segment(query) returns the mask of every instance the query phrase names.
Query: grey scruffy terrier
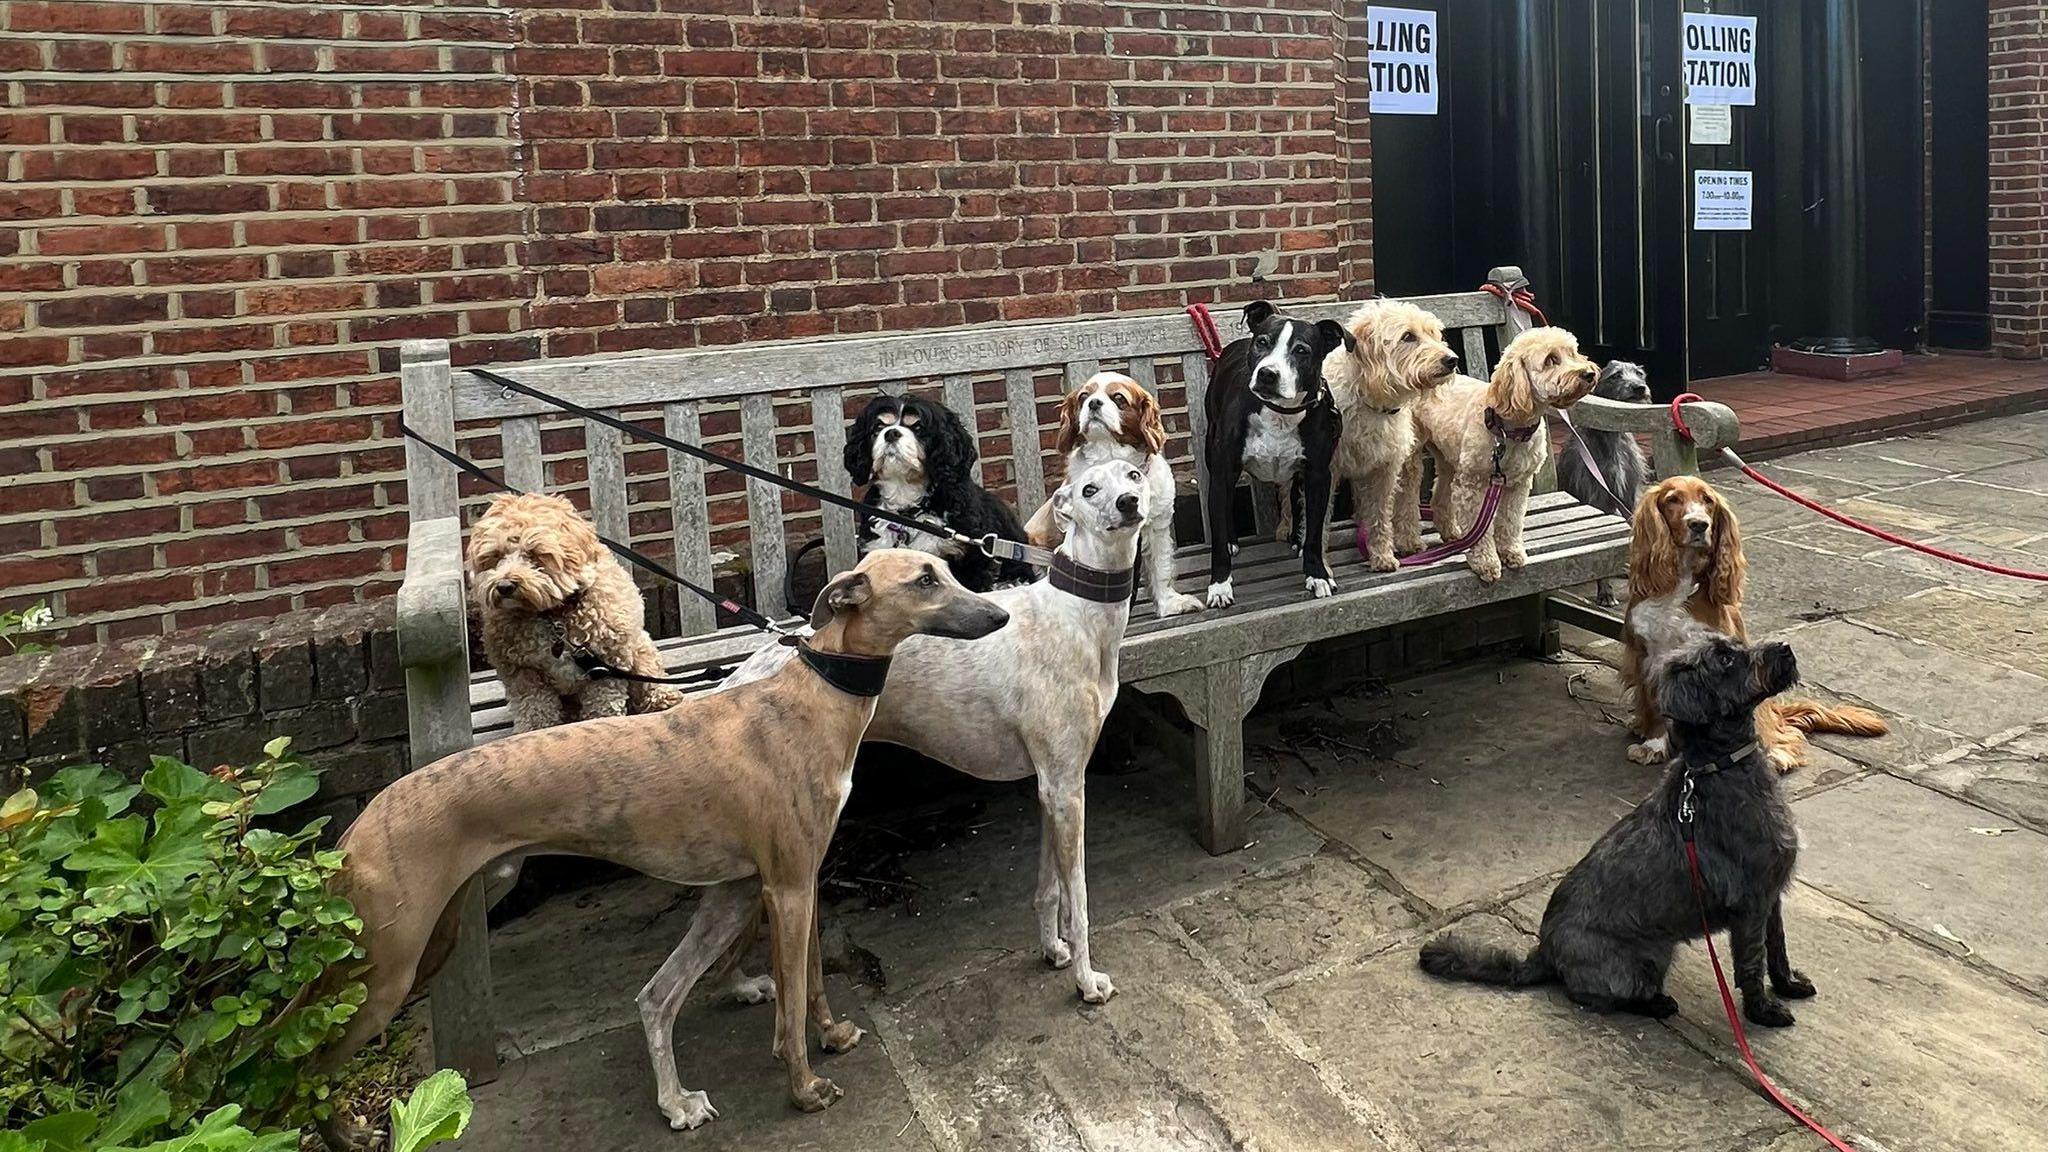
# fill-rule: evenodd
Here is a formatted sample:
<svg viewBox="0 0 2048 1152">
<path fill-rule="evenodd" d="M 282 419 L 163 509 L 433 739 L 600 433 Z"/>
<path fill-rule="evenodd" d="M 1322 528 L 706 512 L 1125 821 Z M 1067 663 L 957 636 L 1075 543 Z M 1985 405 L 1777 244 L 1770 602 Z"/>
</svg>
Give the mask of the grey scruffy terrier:
<svg viewBox="0 0 2048 1152">
<path fill-rule="evenodd" d="M 1538 945 L 1525 956 L 1444 935 L 1422 946 L 1420 967 L 1438 977 L 1517 987 L 1560 982 L 1573 1002 L 1596 1012 L 1625 1011 L 1663 1019 L 1678 1010 L 1663 988 L 1676 944 L 1701 937 L 1701 908 L 1690 881 L 1679 814 L 1689 792 L 1709 925 L 1729 932 L 1746 1017 L 1758 1025 L 1787 1026 L 1795 1019 L 1781 999 L 1814 996 L 1814 985 L 1789 965 L 1781 907 L 1782 894 L 1792 879 L 1798 835 L 1774 771 L 1759 748 L 1753 715 L 1757 704 L 1795 684 L 1799 676 L 1791 647 L 1778 641 L 1750 647 L 1716 633 L 1675 652 L 1653 675 L 1675 748 L 1672 766 L 1652 796 L 1609 829 L 1557 885 L 1541 922 Z"/>
</svg>

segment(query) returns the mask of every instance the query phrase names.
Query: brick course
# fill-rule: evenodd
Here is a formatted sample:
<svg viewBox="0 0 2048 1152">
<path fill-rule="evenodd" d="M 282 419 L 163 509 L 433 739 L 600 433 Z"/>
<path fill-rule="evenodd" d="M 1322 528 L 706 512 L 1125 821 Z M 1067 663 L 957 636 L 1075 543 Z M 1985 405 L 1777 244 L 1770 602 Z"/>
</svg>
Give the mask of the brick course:
<svg viewBox="0 0 2048 1152">
<path fill-rule="evenodd" d="M 394 448 L 397 341 L 447 337 L 464 363 L 1154 308 L 1218 296 L 1263 270 L 1263 293 L 1296 298 L 1370 291 L 1370 157 L 1362 89 L 1344 46 L 1363 16 L 1326 0 L 1034 3 L 1023 0 L 509 0 L 471 3 L 233 4 L 0 0 L 0 49 L 11 97 L 0 121 L 0 430 L 0 546 L 8 579 L 0 607 L 48 599 L 71 640 L 105 640 L 390 593 L 403 570 L 403 455 Z"/>
<path fill-rule="evenodd" d="M 2048 356 L 2048 7 L 2039 0 L 1991 0 L 1989 17 L 1990 193 L 1990 295 L 1994 348 L 2002 355 L 2030 358 Z"/>
</svg>

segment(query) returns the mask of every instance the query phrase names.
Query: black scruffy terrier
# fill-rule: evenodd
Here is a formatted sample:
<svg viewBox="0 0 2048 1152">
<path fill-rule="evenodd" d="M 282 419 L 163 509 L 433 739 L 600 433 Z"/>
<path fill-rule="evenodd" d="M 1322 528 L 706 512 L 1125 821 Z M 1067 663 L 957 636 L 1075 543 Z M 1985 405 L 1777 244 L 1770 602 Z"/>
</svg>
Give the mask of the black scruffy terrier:
<svg viewBox="0 0 2048 1152">
<path fill-rule="evenodd" d="M 1676 944 L 1701 937 L 1701 911 L 1690 881 L 1680 818 L 1690 781 L 1693 828 L 1705 889 L 1706 917 L 1713 930 L 1728 929 L 1746 1017 L 1760 1026 L 1789 1026 L 1795 1018 L 1780 998 L 1810 998 L 1816 988 L 1788 962 L 1780 899 L 1792 876 L 1799 841 L 1778 777 L 1761 751 L 1753 717 L 1756 705 L 1796 683 L 1799 674 L 1790 646 L 1775 642 L 1749 647 L 1718 633 L 1677 651 L 1654 674 L 1660 705 L 1670 722 L 1675 758 L 1655 793 L 1606 832 L 1555 889 L 1541 923 L 1538 945 L 1525 956 L 1445 936 L 1422 947 L 1420 967 L 1437 977 L 1519 987 L 1560 981 L 1573 1001 L 1595 1012 L 1625 1011 L 1663 1019 L 1678 1010 L 1663 988 Z"/>
</svg>

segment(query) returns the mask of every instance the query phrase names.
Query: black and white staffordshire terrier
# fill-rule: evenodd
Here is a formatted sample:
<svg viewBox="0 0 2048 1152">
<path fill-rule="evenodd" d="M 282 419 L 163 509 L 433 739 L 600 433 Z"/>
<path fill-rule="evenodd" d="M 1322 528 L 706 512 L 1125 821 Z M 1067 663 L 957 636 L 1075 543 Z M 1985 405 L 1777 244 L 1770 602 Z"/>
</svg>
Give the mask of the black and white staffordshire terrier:
<svg viewBox="0 0 2048 1152">
<path fill-rule="evenodd" d="M 1206 399 L 1208 487 L 1204 494 L 1211 549 L 1211 578 L 1206 601 L 1211 608 L 1227 607 L 1235 601 L 1231 573 L 1237 531 L 1233 522 L 1234 492 L 1240 474 L 1277 484 L 1294 502 L 1294 543 L 1302 558 L 1307 590 L 1313 597 L 1328 597 L 1335 587 L 1322 542 L 1332 493 L 1331 461 L 1343 424 L 1322 377 L 1322 362 L 1329 353 L 1352 342 L 1348 332 L 1335 320 L 1312 322 L 1286 317 L 1265 301 L 1246 304 L 1242 315 L 1250 335 L 1229 344 L 1215 366 Z"/>
</svg>

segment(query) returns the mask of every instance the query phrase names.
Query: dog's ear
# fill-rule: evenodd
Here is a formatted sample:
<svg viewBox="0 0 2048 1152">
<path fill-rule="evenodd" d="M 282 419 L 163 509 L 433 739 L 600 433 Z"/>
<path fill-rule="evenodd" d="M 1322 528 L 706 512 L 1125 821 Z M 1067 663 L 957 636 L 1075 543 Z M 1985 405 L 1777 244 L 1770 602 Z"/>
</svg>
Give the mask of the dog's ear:
<svg viewBox="0 0 2048 1152">
<path fill-rule="evenodd" d="M 1150 392 L 1141 386 L 1129 389 L 1132 397 L 1132 403 L 1129 415 L 1148 455 L 1159 455 L 1164 451 L 1167 439 L 1160 407 Z"/>
<path fill-rule="evenodd" d="M 866 574 L 858 571 L 851 571 L 841 575 L 830 582 L 821 590 L 814 604 L 809 624 L 815 632 L 829 625 L 837 611 L 853 611 L 872 597 L 872 586 Z"/>
<path fill-rule="evenodd" d="M 1322 320 L 1316 326 L 1319 342 L 1326 354 L 1340 347 L 1355 353 L 1358 345 L 1349 331 L 1340 322 L 1333 320 Z"/>
<path fill-rule="evenodd" d="M 1503 352 L 1501 359 L 1492 376 L 1489 399 L 1491 405 L 1504 421 L 1512 425 L 1525 423 L 1537 416 L 1537 394 L 1532 373 L 1526 358 L 1531 354 L 1527 348 L 1518 353 L 1512 348 Z"/>
<path fill-rule="evenodd" d="M 1660 502 L 1665 487 L 1661 483 L 1645 491 L 1639 500 L 1631 522 L 1631 541 L 1628 560 L 1629 593 L 1631 601 L 1664 595 L 1674 588 L 1678 579 L 1678 549 L 1666 524 Z"/>
<path fill-rule="evenodd" d="M 1050 496 L 1049 501 L 1053 515 L 1060 528 L 1062 536 L 1071 529 L 1073 518 L 1073 494 L 1070 482 L 1060 486 Z"/>
<path fill-rule="evenodd" d="M 1254 331 L 1275 313 L 1273 304 L 1263 300 L 1255 300 L 1244 305 L 1242 312 L 1243 320 L 1247 330 Z"/>
<path fill-rule="evenodd" d="M 1056 436 L 1056 452 L 1063 460 L 1083 442 L 1080 427 L 1080 413 L 1086 390 L 1085 385 L 1072 391 L 1062 400 L 1060 418 Z"/>
<path fill-rule="evenodd" d="M 1709 557 L 1708 570 L 1704 579 L 1713 602 L 1731 610 L 1740 609 L 1746 577 L 1747 559 L 1742 545 L 1736 514 L 1718 490 L 1708 488 L 1713 512 L 1713 544 Z"/>
<path fill-rule="evenodd" d="M 1659 711 L 1669 719 L 1696 725 L 1708 725 L 1721 718 L 1727 707 L 1715 687 L 1719 679 L 1705 663 L 1714 649 L 1711 645 L 1703 645 L 1682 652 L 1668 659 L 1654 675 Z"/>
<path fill-rule="evenodd" d="M 916 431 L 924 448 L 924 464 L 929 489 L 936 493 L 964 488 L 970 483 L 972 466 L 977 458 L 975 440 L 952 409 L 936 404 L 920 404 L 920 423 Z"/>
<path fill-rule="evenodd" d="M 874 407 L 871 403 L 850 425 L 843 454 L 843 462 L 851 482 L 857 486 L 871 483 L 873 470 L 872 447 L 876 421 Z"/>
</svg>

